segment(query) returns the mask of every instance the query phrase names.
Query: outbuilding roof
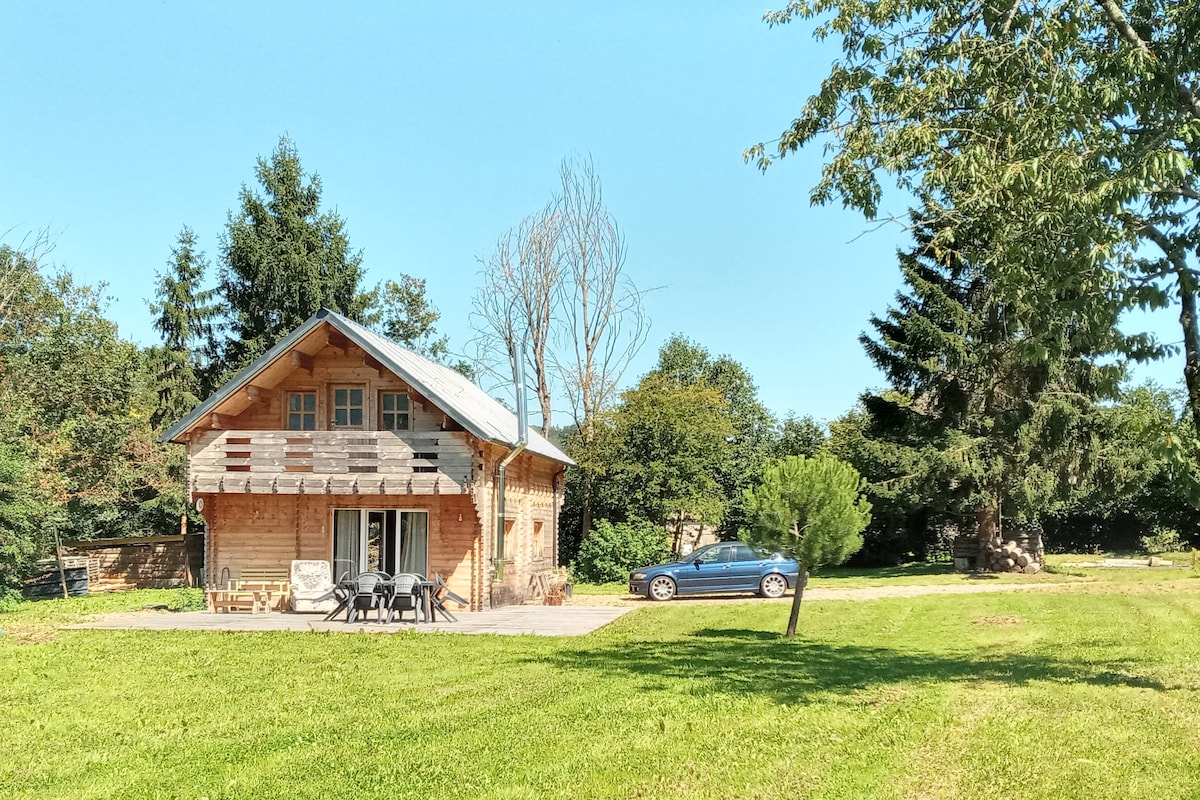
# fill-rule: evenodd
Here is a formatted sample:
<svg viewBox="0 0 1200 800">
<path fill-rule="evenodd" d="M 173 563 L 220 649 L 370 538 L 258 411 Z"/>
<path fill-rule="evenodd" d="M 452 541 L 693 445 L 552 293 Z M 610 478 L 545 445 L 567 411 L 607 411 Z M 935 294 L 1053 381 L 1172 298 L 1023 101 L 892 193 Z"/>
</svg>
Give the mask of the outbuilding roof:
<svg viewBox="0 0 1200 800">
<path fill-rule="evenodd" d="M 240 372 L 161 436 L 160 441 L 174 441 L 236 392 L 249 386 L 257 375 L 293 349 L 294 345 L 323 323 L 329 324 L 471 433 L 482 440 L 512 446 L 519 440 L 517 416 L 459 372 L 422 356 L 331 310 L 323 308 L 282 339 L 262 356 Z M 538 433 L 530 430 L 528 434 L 528 451 L 564 464 L 575 464 L 568 456 Z"/>
</svg>

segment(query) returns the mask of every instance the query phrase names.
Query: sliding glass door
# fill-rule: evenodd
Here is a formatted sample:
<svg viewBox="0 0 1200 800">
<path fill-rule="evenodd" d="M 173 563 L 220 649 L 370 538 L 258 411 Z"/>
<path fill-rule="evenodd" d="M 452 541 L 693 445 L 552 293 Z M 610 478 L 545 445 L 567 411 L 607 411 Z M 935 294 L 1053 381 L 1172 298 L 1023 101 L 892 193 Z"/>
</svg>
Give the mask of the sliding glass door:
<svg viewBox="0 0 1200 800">
<path fill-rule="evenodd" d="M 336 509 L 333 520 L 333 553 L 335 577 L 340 577 L 347 572 L 383 571 L 389 574 L 412 573 L 428 576 L 428 513 L 424 511 L 365 509 Z"/>
<path fill-rule="evenodd" d="M 340 510 L 334 510 L 333 539 L 333 564 L 334 580 L 340 580 L 345 576 L 353 577 L 363 570 L 362 546 L 361 513 L 357 510 Z"/>
<path fill-rule="evenodd" d="M 393 572 L 402 573 L 413 573 L 428 577 L 428 514 L 424 512 L 399 511 L 400 523 L 399 533 L 400 539 Z"/>
</svg>

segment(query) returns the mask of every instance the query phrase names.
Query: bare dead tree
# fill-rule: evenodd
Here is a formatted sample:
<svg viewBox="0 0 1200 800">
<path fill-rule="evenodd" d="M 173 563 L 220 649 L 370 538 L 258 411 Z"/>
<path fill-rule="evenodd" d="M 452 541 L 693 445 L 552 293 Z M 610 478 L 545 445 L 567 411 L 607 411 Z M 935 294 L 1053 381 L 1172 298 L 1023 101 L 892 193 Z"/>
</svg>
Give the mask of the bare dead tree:
<svg viewBox="0 0 1200 800">
<path fill-rule="evenodd" d="M 644 342 L 650 329 L 643 302 L 644 294 L 624 274 L 626 247 L 623 235 L 604 203 L 602 186 L 591 159 L 564 159 L 560 168 L 561 192 L 556 207 L 562 274 L 557 293 L 556 368 L 571 408 L 575 425 L 585 448 L 595 440 L 597 416 L 613 402 L 621 377 Z M 580 469 L 583 486 L 581 537 L 586 540 L 591 530 L 591 476 L 586 465 Z"/>
<path fill-rule="evenodd" d="M 9 306 L 38 270 L 40 260 L 54 247 L 48 231 L 42 230 L 34 234 L 26 234 L 16 249 L 0 244 L 0 325 L 7 321 Z"/>
<path fill-rule="evenodd" d="M 525 342 L 542 414 L 542 435 L 550 434 L 553 386 L 560 387 L 569 405 L 576 431 L 585 447 L 595 441 L 597 416 L 612 404 L 622 375 L 646 339 L 649 327 L 643 304 L 643 293 L 625 276 L 626 246 L 622 233 L 604 203 L 601 183 L 591 159 L 563 159 L 560 170 L 561 189 L 550 204 L 500 237 L 493 255 L 483 264 L 483 285 L 472 302 L 478 372 L 509 382 L 503 369 L 519 342 Z M 583 536 L 590 532 L 590 477 L 586 466 L 580 467 L 584 487 Z"/>
<path fill-rule="evenodd" d="M 622 375 L 646 339 L 650 328 L 643 301 L 644 294 L 625 276 L 626 246 L 622 233 L 604 204 L 601 182 L 590 159 L 564 159 L 560 172 L 562 186 L 554 214 L 560 230 L 559 241 L 563 274 L 558 286 L 558 342 L 555 362 L 580 435 L 586 443 L 592 441 L 597 413 L 612 403 Z"/>
<path fill-rule="evenodd" d="M 476 360 L 481 370 L 507 381 L 500 369 L 518 350 L 518 343 L 527 343 L 526 355 L 537 395 L 542 421 L 540 430 L 543 436 L 549 435 L 552 416 L 552 394 L 548 352 L 552 335 L 557 287 L 561 277 L 558 255 L 559 228 L 551 204 L 541 211 L 528 217 L 517 227 L 502 235 L 491 258 L 483 265 L 484 284 L 473 300 L 473 315 L 481 335 L 476 338 Z"/>
</svg>

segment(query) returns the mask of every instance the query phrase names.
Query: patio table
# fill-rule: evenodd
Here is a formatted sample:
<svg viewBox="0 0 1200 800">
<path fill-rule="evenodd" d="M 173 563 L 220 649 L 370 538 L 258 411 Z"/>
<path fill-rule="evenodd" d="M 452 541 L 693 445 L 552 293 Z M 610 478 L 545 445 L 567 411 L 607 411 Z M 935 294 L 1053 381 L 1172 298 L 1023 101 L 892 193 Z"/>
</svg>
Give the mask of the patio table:
<svg viewBox="0 0 1200 800">
<path fill-rule="evenodd" d="M 419 611 L 417 622 L 431 622 L 436 621 L 434 616 L 435 608 L 433 593 L 437 586 L 437 582 L 426 580 L 416 581 Z M 324 621 L 332 621 L 347 608 L 357 589 L 357 584 L 355 580 L 342 580 L 335 585 L 334 594 L 338 602 L 337 606 L 324 617 Z M 391 598 L 395 588 L 395 579 L 386 579 L 379 583 L 384 595 L 383 603 L 385 607 L 390 607 Z"/>
</svg>

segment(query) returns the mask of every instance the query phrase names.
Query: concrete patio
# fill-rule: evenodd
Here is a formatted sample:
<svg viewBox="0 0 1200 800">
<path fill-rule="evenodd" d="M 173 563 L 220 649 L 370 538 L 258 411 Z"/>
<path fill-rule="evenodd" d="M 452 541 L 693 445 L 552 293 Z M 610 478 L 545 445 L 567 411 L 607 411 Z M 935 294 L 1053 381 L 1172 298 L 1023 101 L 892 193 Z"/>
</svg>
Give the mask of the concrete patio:
<svg viewBox="0 0 1200 800">
<path fill-rule="evenodd" d="M 72 628 L 130 630 L 173 630 L 246 632 L 285 631 L 392 633 L 409 630 L 466 634 L 573 636 L 589 633 L 612 622 L 633 609 L 618 607 L 562 606 L 509 606 L 486 611 L 457 613 L 458 622 L 441 621 L 419 625 L 409 622 L 377 623 L 373 613 L 366 620 L 348 624 L 340 620 L 324 621 L 320 614 L 270 613 L 233 613 L 144 611 L 110 614 L 89 622 L 68 626 Z"/>
</svg>

